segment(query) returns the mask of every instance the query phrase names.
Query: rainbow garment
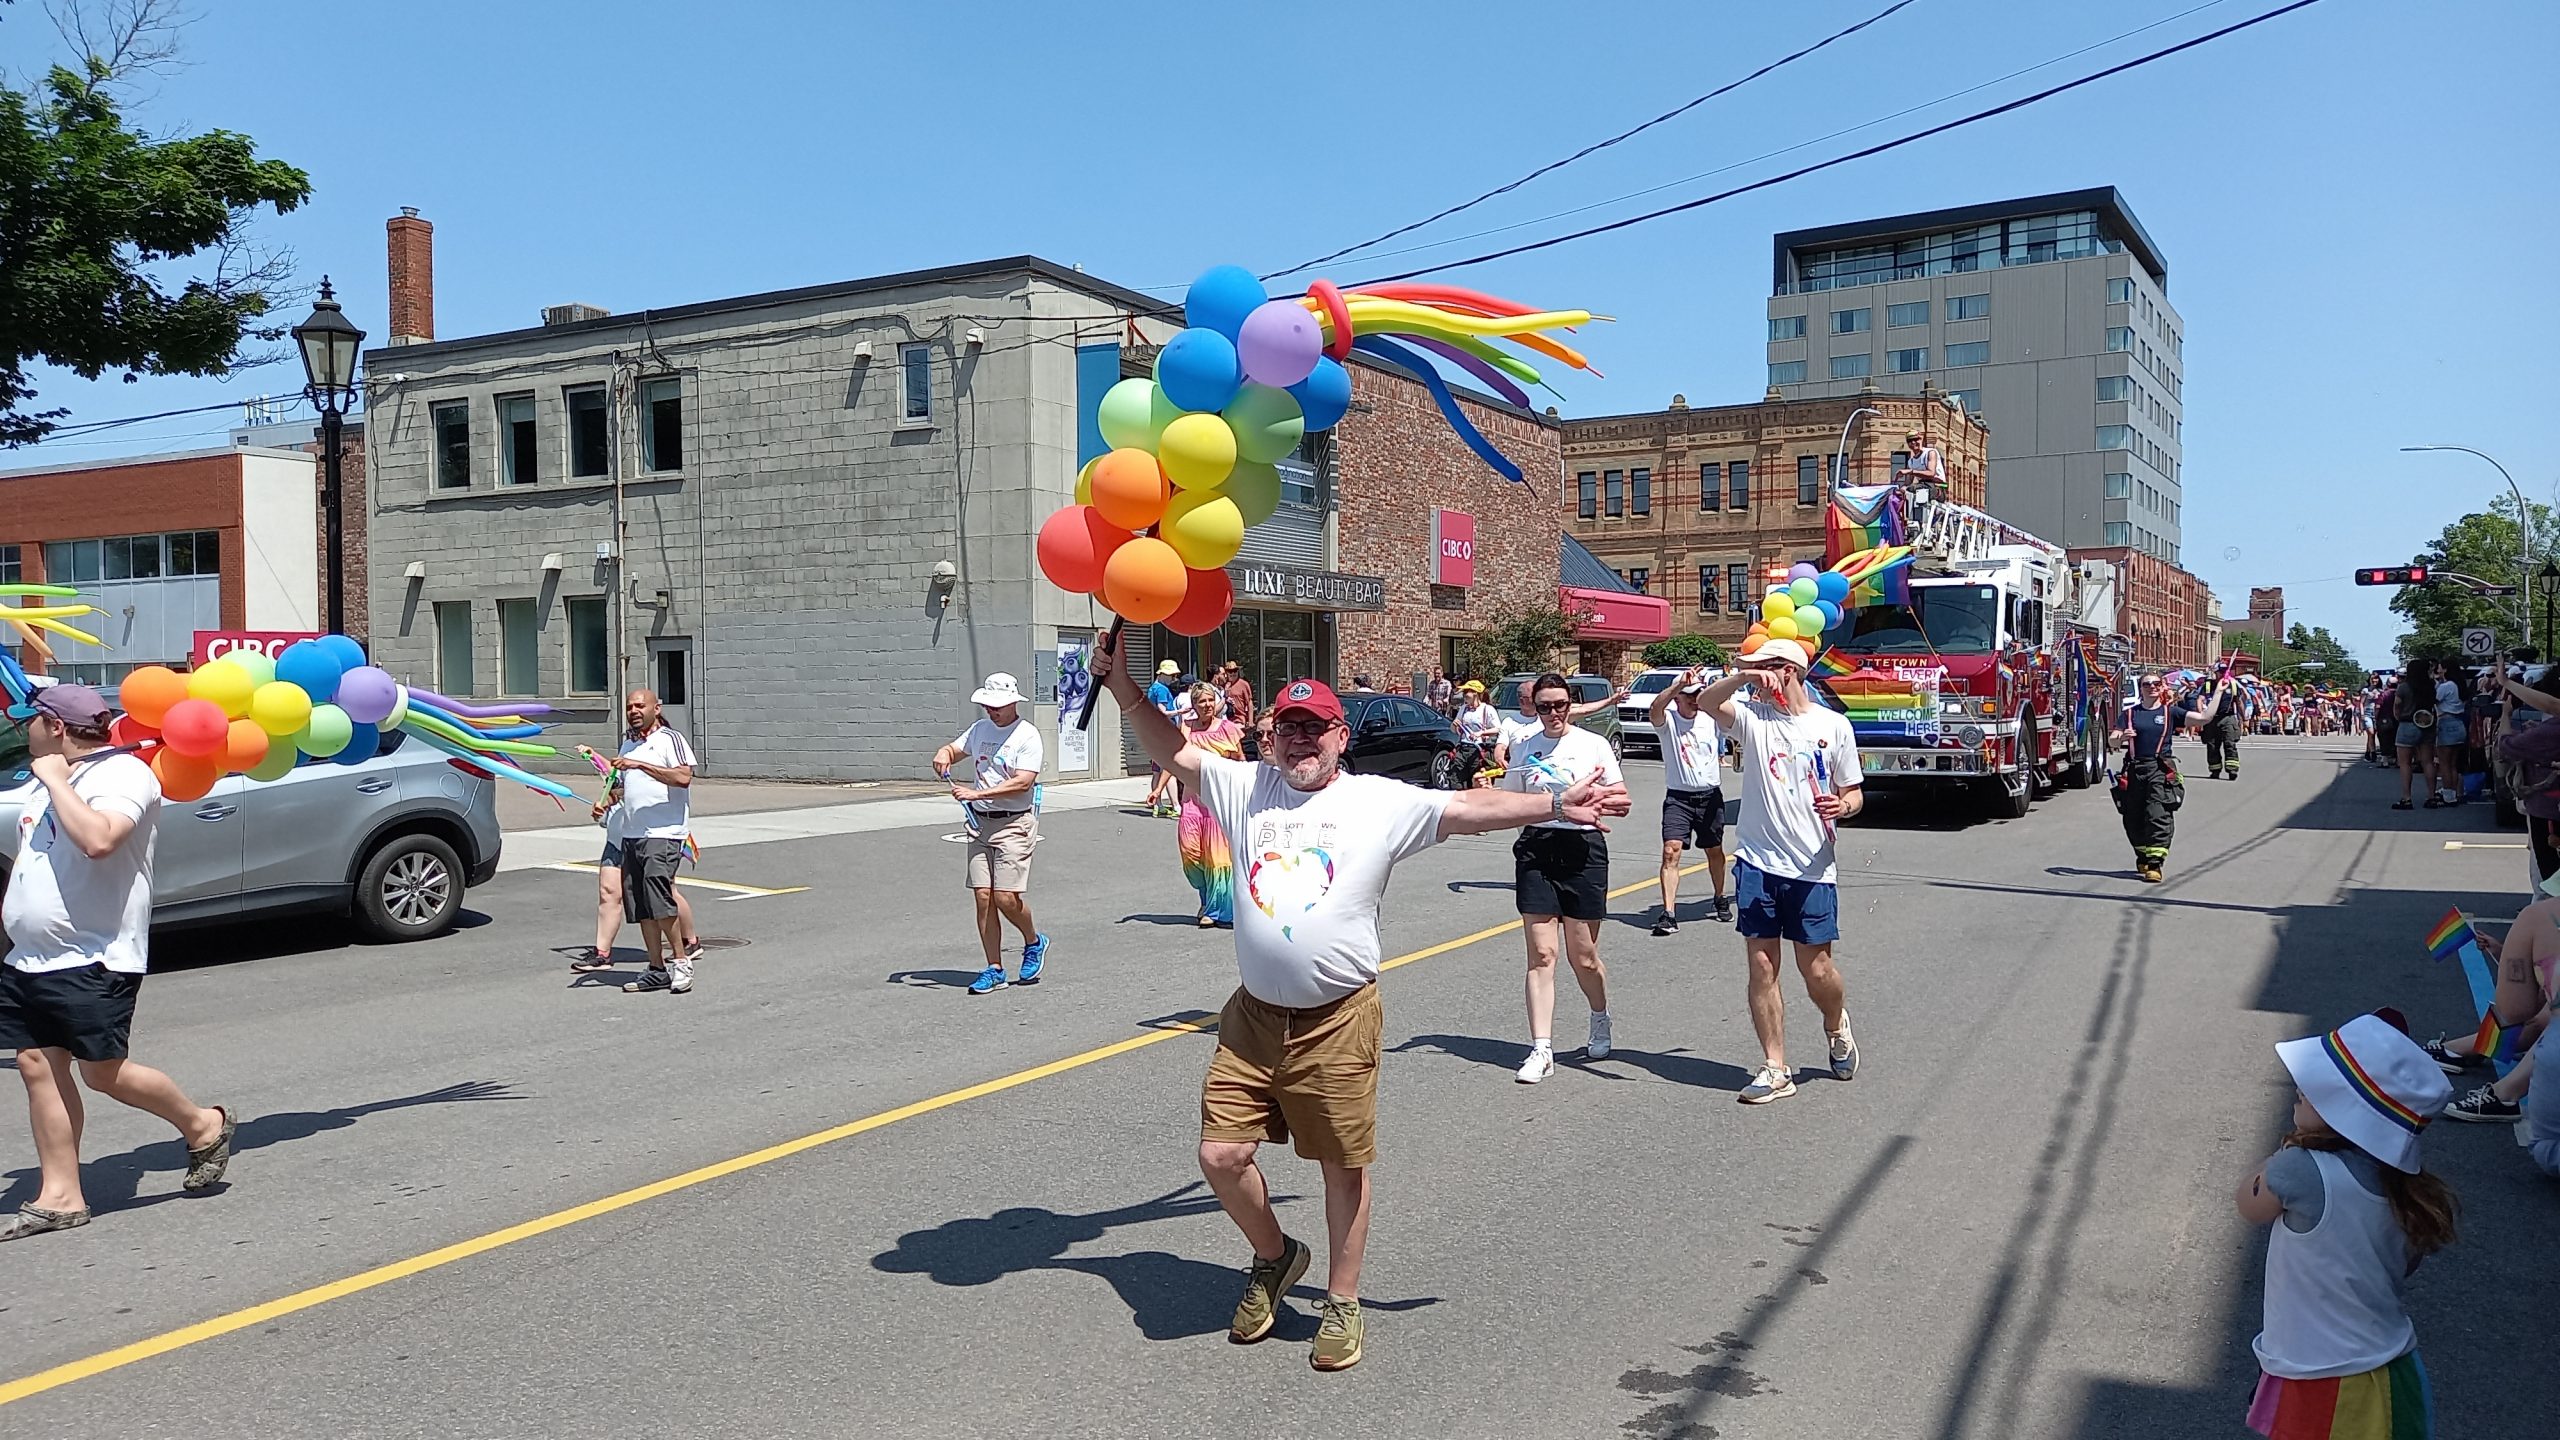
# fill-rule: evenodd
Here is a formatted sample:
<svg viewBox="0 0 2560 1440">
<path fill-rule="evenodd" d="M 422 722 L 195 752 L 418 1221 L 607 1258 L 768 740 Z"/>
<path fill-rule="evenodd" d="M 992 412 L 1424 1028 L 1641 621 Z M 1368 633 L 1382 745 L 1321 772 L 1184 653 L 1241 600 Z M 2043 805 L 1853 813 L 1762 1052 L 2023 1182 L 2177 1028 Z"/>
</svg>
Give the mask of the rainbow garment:
<svg viewBox="0 0 2560 1440">
<path fill-rule="evenodd" d="M 1235 878 L 1231 847 L 1225 831 L 1198 800 L 1197 794 L 1186 789 L 1179 810 L 1177 839 L 1184 877 L 1199 895 L 1200 915 L 1220 925 L 1232 925 L 1234 918 Z M 1241 727 L 1232 721 L 1223 721 L 1207 730 L 1185 727 L 1191 743 L 1223 758 L 1242 759 Z"/>
<path fill-rule="evenodd" d="M 2433 1434 L 2431 1389 L 2423 1366 L 2414 1350 L 2378 1369 L 2347 1376 L 2316 1380 L 2293 1380 L 2262 1374 L 2245 1420 L 2250 1430 L 2271 1440 L 2428 1440 Z"/>
</svg>

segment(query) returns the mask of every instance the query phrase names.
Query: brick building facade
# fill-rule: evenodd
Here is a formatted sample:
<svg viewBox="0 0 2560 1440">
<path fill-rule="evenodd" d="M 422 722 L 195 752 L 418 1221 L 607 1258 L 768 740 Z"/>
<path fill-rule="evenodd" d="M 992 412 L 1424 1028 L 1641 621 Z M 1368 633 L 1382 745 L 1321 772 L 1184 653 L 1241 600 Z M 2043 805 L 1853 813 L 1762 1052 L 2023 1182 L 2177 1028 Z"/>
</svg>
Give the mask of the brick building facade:
<svg viewBox="0 0 2560 1440">
<path fill-rule="evenodd" d="M 1981 507 L 1989 433 L 1981 421 L 1934 393 L 1781 400 L 1772 396 L 1754 404 L 1692 408 L 1678 395 L 1664 411 L 1565 421 L 1561 442 L 1569 532 L 1645 593 L 1670 599 L 1673 633 L 1703 633 L 1732 648 L 1750 627 L 1771 570 L 1823 557 L 1832 463 L 1844 426 L 1860 408 L 1874 410 L 1851 429 L 1845 455 L 1849 484 L 1880 484 L 1890 480 L 1908 432 L 1918 431 L 1940 449 L 1948 480 L 1942 499 Z"/>
<path fill-rule="evenodd" d="M 2101 561 L 2114 565 L 2118 571 L 2116 631 L 2130 639 L 2136 664 L 2204 668 L 2216 657 L 2220 630 L 2209 589 L 2198 577 L 2159 557 L 2128 546 L 2073 548 L 2066 553 L 2074 561 Z"/>
</svg>

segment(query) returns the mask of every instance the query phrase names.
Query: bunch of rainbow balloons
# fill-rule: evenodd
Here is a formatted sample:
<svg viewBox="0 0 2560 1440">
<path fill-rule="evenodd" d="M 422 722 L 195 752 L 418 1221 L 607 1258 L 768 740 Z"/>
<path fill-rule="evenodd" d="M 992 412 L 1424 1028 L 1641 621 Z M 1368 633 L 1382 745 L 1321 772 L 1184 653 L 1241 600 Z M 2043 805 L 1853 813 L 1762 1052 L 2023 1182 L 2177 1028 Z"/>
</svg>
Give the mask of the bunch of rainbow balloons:
<svg viewBox="0 0 2560 1440">
<path fill-rule="evenodd" d="M 1354 388 L 1346 362 L 1356 350 L 1422 381 L 1460 437 L 1497 472 L 1519 482 L 1520 469 L 1470 425 L 1425 351 L 1451 361 L 1518 406 L 1529 402 L 1518 382 L 1542 383 L 1533 366 L 1491 343 L 1503 338 L 1586 371 L 1589 361 L 1541 332 L 1588 323 L 1587 311 L 1538 312 L 1516 303 L 1449 286 L 1380 286 L 1346 293 L 1319 279 L 1301 297 L 1272 299 L 1254 276 L 1237 266 L 1218 266 L 1203 274 L 1186 292 L 1184 328 L 1159 350 L 1152 376 L 1120 380 L 1099 402 L 1098 425 L 1109 450 L 1089 462 L 1077 478 L 1073 503 L 1050 515 L 1036 539 L 1042 573 L 1065 591 L 1092 595 L 1121 619 L 1203 636 L 1224 622 L 1234 603 L 1224 568 L 1240 550 L 1246 529 L 1271 517 L 1282 495 L 1276 463 L 1296 450 L 1306 434 L 1330 430 L 1349 410 Z"/>
<path fill-rule="evenodd" d="M 1836 632 L 1844 617 L 1874 592 L 1870 583 L 1897 567 L 1909 565 L 1912 552 L 1907 544 L 1866 549 L 1844 557 L 1827 571 L 1803 561 L 1793 565 L 1785 578 L 1772 586 L 1760 603 L 1760 619 L 1752 625 L 1738 648 L 1741 655 L 1748 657 L 1770 638 L 1801 642 L 1809 656 L 1820 654 L 1826 633 Z"/>
</svg>

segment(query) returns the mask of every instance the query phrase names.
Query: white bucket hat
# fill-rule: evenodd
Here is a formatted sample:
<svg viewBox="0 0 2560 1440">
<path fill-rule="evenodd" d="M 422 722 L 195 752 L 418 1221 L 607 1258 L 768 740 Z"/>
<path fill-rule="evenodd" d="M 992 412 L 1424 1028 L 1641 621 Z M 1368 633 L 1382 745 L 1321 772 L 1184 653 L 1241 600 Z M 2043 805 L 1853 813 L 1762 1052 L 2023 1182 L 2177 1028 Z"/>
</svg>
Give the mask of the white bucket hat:
<svg viewBox="0 0 2560 1440">
<path fill-rule="evenodd" d="M 989 708 L 1002 708 L 1019 705 L 1023 699 L 1016 679 L 1011 673 L 993 672 L 986 677 L 984 683 L 971 697 L 972 703 Z"/>
<path fill-rule="evenodd" d="M 2441 1069 L 2413 1040 L 2379 1016 L 2364 1014 L 2325 1034 L 2283 1042 L 2274 1047 L 2302 1094 L 2331 1129 L 2383 1163 L 2413 1174 L 2419 1170 L 2419 1137 L 2425 1126 L 2443 1111 L 2451 1095 L 2451 1084 Z"/>
</svg>

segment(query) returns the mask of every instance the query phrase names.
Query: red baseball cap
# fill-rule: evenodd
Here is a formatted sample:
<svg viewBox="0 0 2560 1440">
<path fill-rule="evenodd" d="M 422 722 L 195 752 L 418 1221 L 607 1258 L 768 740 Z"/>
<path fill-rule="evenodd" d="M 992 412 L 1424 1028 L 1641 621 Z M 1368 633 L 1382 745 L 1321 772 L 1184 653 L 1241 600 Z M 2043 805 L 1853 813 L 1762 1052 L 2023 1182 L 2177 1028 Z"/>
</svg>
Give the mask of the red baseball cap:
<svg viewBox="0 0 2560 1440">
<path fill-rule="evenodd" d="M 1284 687 L 1272 707 L 1274 717 L 1292 711 L 1299 711 L 1331 721 L 1341 721 L 1344 717 L 1343 708 L 1335 692 L 1325 683 L 1311 680 L 1296 680 Z"/>
</svg>

